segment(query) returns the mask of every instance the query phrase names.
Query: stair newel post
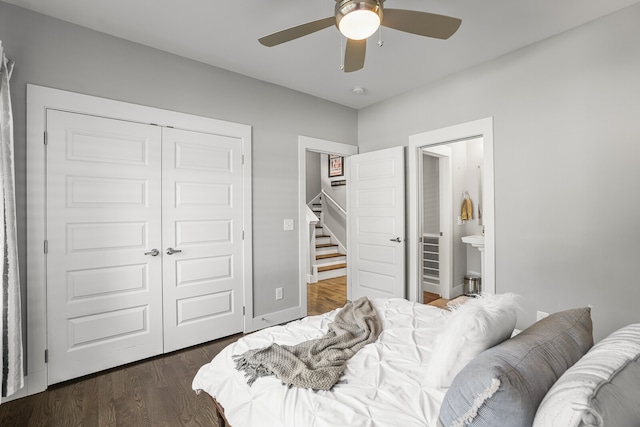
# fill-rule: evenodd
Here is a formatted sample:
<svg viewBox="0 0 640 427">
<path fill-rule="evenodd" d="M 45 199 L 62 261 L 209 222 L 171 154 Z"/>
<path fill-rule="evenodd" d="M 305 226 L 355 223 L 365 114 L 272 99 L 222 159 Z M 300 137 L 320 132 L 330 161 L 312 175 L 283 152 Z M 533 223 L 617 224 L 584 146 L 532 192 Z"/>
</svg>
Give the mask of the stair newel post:
<svg viewBox="0 0 640 427">
<path fill-rule="evenodd" d="M 311 279 L 308 283 L 316 283 L 318 275 L 317 271 L 316 258 L 316 234 L 315 230 L 316 226 L 316 222 L 309 225 L 309 232 L 311 237 L 310 242 L 310 248 L 309 252 L 310 256 L 308 262 L 309 262 Z"/>
<path fill-rule="evenodd" d="M 308 248 L 309 257 L 307 260 L 307 283 L 316 283 L 317 281 L 316 250 L 316 226 L 318 222 L 318 218 L 312 210 L 307 205 L 306 217 L 308 238 L 307 240 L 309 245 Z"/>
</svg>

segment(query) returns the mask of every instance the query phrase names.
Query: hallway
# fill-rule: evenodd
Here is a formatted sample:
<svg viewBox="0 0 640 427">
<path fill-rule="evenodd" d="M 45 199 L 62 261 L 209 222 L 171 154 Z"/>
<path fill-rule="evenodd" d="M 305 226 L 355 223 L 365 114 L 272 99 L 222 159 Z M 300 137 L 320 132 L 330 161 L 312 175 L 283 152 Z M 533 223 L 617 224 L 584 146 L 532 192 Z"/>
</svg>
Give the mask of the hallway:
<svg viewBox="0 0 640 427">
<path fill-rule="evenodd" d="M 313 315 L 321 314 L 343 306 L 347 301 L 347 275 L 324 280 L 311 284 L 307 284 L 307 315 Z"/>
</svg>

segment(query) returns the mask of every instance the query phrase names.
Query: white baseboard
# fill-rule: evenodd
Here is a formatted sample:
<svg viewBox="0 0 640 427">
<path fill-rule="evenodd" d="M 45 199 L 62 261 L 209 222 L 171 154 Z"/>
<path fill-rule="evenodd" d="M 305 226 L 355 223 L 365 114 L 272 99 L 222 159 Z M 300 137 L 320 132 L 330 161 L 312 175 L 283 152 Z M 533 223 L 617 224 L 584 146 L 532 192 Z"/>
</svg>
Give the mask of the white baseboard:
<svg viewBox="0 0 640 427">
<path fill-rule="evenodd" d="M 245 331 L 245 333 L 251 332 L 268 327 L 285 323 L 302 318 L 302 307 L 297 306 L 292 308 L 276 312 L 254 317 L 252 320 L 252 327 L 251 331 Z"/>
<path fill-rule="evenodd" d="M 24 380 L 24 384 L 23 388 L 22 388 L 13 394 L 9 396 L 5 397 L 0 397 L 0 403 L 4 403 L 24 397 L 28 396 L 27 391 L 27 378 L 25 375 Z"/>
<path fill-rule="evenodd" d="M 454 287 L 451 290 L 450 299 L 452 299 L 456 297 L 464 294 L 464 285 L 459 285 Z"/>
</svg>

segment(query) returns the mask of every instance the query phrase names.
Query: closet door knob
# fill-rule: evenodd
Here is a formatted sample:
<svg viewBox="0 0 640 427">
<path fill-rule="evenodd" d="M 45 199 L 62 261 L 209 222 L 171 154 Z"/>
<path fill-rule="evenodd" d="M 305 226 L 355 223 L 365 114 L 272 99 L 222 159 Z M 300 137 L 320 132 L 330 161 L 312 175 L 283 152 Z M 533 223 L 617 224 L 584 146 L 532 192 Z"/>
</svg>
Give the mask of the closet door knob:
<svg viewBox="0 0 640 427">
<path fill-rule="evenodd" d="M 397 237 L 393 239 L 390 239 L 390 241 L 395 242 L 401 243 L 402 241 L 403 240 L 399 237 Z"/>
<path fill-rule="evenodd" d="M 160 254 L 159 250 L 155 248 L 148 252 L 143 253 L 146 255 L 150 255 L 155 257 L 156 256 Z"/>
<path fill-rule="evenodd" d="M 179 253 L 183 251 L 169 247 L 166 252 L 168 254 L 166 255 L 171 255 L 175 253 Z"/>
</svg>

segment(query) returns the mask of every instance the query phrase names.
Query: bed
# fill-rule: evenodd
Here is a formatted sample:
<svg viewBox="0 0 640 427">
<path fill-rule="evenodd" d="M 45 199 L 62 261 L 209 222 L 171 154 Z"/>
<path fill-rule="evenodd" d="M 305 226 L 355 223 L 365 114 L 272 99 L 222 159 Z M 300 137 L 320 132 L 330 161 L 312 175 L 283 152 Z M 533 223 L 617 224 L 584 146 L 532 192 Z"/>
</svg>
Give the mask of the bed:
<svg viewBox="0 0 640 427">
<path fill-rule="evenodd" d="M 583 371 L 573 374 L 572 366 L 596 349 L 593 345 L 590 309 L 586 307 L 555 313 L 510 339 L 515 323 L 515 296 L 507 294 L 472 300 L 452 312 L 400 299 L 375 299 L 371 301 L 382 322 L 382 331 L 375 342 L 365 346 L 347 361 L 344 373 L 338 382 L 328 391 L 286 386 L 276 377 L 261 377 L 249 387 L 243 372 L 236 369 L 233 357 L 252 349 L 265 347 L 273 343 L 292 345 L 323 336 L 339 310 L 262 330 L 246 336 L 224 349 L 209 363 L 200 368 L 193 381 L 193 389 L 211 396 L 220 416 L 221 427 L 300 426 L 318 427 L 339 426 L 385 427 L 392 426 L 532 426 L 586 426 L 584 419 L 592 420 L 604 410 L 591 408 L 588 393 L 601 392 L 602 387 L 594 387 L 575 398 L 576 382 L 594 384 L 593 379 L 582 381 Z M 640 325 L 632 325 L 614 342 L 627 348 L 627 353 L 616 360 L 610 374 L 618 375 L 629 360 L 637 360 L 640 348 L 629 350 L 626 341 L 640 343 Z M 567 424 L 568 415 L 557 415 L 569 409 L 576 424 Z M 636 384 L 631 406 L 640 407 Z M 568 374 L 572 379 L 569 387 L 560 380 Z M 596 351 L 596 355 L 610 352 L 610 345 L 603 350 Z M 593 425 L 639 425 L 610 423 Z M 635 365 L 630 364 L 632 374 L 636 374 Z M 560 383 L 560 393 L 552 387 Z M 566 405 L 579 399 L 580 404 Z"/>
</svg>

